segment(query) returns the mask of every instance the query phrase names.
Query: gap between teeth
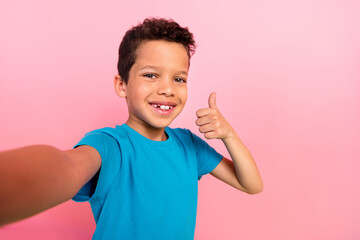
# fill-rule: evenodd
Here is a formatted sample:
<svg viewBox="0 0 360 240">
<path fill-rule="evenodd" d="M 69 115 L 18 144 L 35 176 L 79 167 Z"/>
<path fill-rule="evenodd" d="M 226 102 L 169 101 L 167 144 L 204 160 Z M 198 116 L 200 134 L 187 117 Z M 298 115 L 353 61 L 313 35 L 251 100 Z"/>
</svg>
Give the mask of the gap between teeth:
<svg viewBox="0 0 360 240">
<path fill-rule="evenodd" d="M 156 108 L 159 108 L 163 110 L 167 110 L 172 109 L 172 106 L 160 105 L 154 104 L 152 105 Z"/>
</svg>

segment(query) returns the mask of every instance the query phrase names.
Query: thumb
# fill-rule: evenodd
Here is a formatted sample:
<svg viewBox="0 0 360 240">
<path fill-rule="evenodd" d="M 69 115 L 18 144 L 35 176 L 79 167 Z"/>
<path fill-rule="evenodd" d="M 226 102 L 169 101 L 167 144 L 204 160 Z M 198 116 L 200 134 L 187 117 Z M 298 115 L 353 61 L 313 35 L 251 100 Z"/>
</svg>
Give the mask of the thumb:
<svg viewBox="0 0 360 240">
<path fill-rule="evenodd" d="M 214 92 L 212 92 L 209 97 L 208 104 L 209 104 L 209 108 L 217 108 L 216 103 L 216 93 Z"/>
</svg>

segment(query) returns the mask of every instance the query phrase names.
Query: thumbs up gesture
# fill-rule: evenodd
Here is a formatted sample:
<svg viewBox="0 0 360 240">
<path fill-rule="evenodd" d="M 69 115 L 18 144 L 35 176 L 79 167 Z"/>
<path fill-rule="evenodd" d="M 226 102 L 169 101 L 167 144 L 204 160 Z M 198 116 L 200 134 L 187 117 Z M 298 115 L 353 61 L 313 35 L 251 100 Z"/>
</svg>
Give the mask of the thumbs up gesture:
<svg viewBox="0 0 360 240">
<path fill-rule="evenodd" d="M 216 93 L 214 92 L 210 94 L 208 101 L 209 107 L 201 109 L 196 112 L 197 118 L 196 123 L 199 127 L 199 131 L 204 134 L 205 138 L 210 139 L 218 138 L 224 140 L 229 137 L 230 137 L 235 133 L 231 126 L 221 114 L 216 104 Z"/>
</svg>

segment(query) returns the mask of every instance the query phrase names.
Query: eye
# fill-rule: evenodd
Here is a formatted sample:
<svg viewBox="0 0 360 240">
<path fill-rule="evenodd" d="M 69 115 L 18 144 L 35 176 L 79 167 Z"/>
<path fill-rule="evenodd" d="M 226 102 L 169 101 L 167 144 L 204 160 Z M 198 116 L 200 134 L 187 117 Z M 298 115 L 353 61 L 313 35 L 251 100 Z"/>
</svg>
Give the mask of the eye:
<svg viewBox="0 0 360 240">
<path fill-rule="evenodd" d="M 151 73 L 147 73 L 142 75 L 145 77 L 150 78 L 156 78 L 156 75 Z"/>
<path fill-rule="evenodd" d="M 175 78 L 175 82 L 184 83 L 186 83 L 186 80 L 182 78 Z"/>
</svg>

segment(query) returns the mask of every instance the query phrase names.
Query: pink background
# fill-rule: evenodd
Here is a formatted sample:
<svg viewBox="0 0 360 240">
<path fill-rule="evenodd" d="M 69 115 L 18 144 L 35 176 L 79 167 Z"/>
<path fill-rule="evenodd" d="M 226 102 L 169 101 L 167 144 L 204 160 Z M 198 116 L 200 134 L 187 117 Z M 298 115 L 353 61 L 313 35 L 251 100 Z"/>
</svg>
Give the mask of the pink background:
<svg viewBox="0 0 360 240">
<path fill-rule="evenodd" d="M 125 31 L 148 16 L 170 17 L 189 28 L 195 35 L 199 47 L 191 62 L 188 103 L 183 112 L 172 125 L 188 128 L 197 133 L 195 110 L 207 106 L 207 99 L 211 91 L 216 91 L 219 108 L 235 129 L 256 160 L 265 184 L 265 190 L 259 195 L 246 195 L 207 175 L 199 183 L 199 203 L 195 239 L 248 239 L 257 240 L 270 239 L 285 240 L 289 239 L 348 240 L 360 239 L 360 92 L 360 1 L 324 1 L 316 0 L 290 1 L 284 0 L 262 1 L 213 1 L 199 0 L 171 1 L 165 0 L 120 2 L 115 1 L 8 1 L 0 6 L 0 151 L 31 144 L 49 144 L 64 150 L 72 147 L 85 133 L 94 129 L 123 123 L 128 117 L 125 102 L 115 95 L 112 83 L 116 70 L 118 45 Z M 95 226 L 88 203 L 68 202 L 29 219 L 0 228 L 0 239 L 91 239 Z M 210 144 L 228 157 L 220 140 L 210 140 Z"/>
</svg>

